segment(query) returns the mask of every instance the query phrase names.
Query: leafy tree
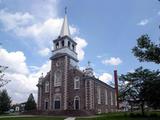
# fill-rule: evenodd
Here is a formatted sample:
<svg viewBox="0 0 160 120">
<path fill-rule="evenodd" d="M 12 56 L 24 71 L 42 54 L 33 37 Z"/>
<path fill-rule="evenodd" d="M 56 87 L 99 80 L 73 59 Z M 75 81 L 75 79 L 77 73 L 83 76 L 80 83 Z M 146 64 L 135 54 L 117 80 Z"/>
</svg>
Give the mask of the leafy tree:
<svg viewBox="0 0 160 120">
<path fill-rule="evenodd" d="M 4 74 L 5 76 L 4 71 L 9 67 L 3 66 L 1 66 L 0 64 L 0 88 L 7 84 L 10 80 L 4 79 Z"/>
<path fill-rule="evenodd" d="M 31 110 L 35 110 L 36 108 L 36 102 L 35 102 L 33 94 L 31 93 L 29 96 L 25 106 L 25 110 L 30 111 Z"/>
<path fill-rule="evenodd" d="M 142 35 L 141 37 L 137 39 L 137 44 L 132 50 L 133 54 L 137 57 L 139 61 L 143 62 L 144 61 L 150 62 L 154 62 L 158 64 L 160 64 L 160 44 L 156 44 L 152 42 L 151 41 L 148 35 Z"/>
<path fill-rule="evenodd" d="M 149 105 L 155 105 L 158 101 L 160 95 L 160 91 L 157 91 L 156 95 L 155 93 L 154 95 L 153 90 L 154 92 L 156 91 L 152 89 L 157 88 L 160 86 L 154 85 L 154 88 L 152 88 L 151 85 L 155 84 L 154 82 L 158 80 L 160 80 L 160 72 L 158 71 L 151 71 L 147 69 L 143 69 L 141 66 L 140 68 L 138 68 L 133 72 L 129 72 L 125 75 L 122 74 L 119 79 L 121 80 L 119 81 L 123 81 L 124 85 L 125 86 L 121 87 L 121 91 L 120 89 L 121 94 L 120 98 L 123 100 L 128 101 L 128 102 L 131 106 L 138 105 L 141 109 L 142 114 L 144 115 L 144 106 L 146 102 L 149 103 L 151 104 Z M 151 93 L 153 94 L 150 94 Z"/>
<path fill-rule="evenodd" d="M 157 44 L 151 41 L 148 35 L 143 35 L 137 39 L 137 44 L 134 48 L 133 46 L 132 52 L 138 59 L 141 62 L 145 62 L 143 61 L 149 62 L 153 62 L 157 64 L 160 64 L 160 43 Z M 159 71 L 154 71 L 151 73 L 155 73 L 154 79 L 153 76 L 148 76 L 148 80 L 149 78 L 150 80 L 144 82 L 143 84 L 143 88 L 144 88 L 142 92 L 143 94 L 143 96 L 147 103 L 147 105 L 155 109 L 160 108 L 160 86 L 159 88 L 160 84 Z M 159 28 L 160 30 L 160 25 Z"/>
<path fill-rule="evenodd" d="M 160 109 L 160 76 L 158 72 L 156 72 L 154 78 L 152 78 L 149 80 L 144 82 L 143 86 L 144 88 L 142 92 L 145 100 L 146 100 L 148 106 L 153 108 L 154 109 Z"/>
<path fill-rule="evenodd" d="M 11 99 L 8 95 L 7 91 L 6 90 L 2 90 L 1 92 L 0 90 L 0 113 L 3 113 L 9 110 L 10 109 Z"/>
</svg>

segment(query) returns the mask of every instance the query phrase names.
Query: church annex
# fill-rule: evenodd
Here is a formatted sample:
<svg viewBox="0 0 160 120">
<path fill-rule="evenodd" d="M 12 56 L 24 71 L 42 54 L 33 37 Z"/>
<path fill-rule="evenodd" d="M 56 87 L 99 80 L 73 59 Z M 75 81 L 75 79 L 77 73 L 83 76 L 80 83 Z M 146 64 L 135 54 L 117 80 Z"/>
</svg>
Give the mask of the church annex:
<svg viewBox="0 0 160 120">
<path fill-rule="evenodd" d="M 77 59 L 76 47 L 77 43 L 71 38 L 67 17 L 66 13 L 64 19 L 63 23 L 59 37 L 57 39 L 53 40 L 54 49 L 52 52 L 52 56 L 50 57 L 51 63 L 51 69 L 47 74 L 45 77 L 41 76 L 37 85 L 38 89 L 38 109 L 39 111 L 50 112 L 59 112 L 63 113 L 65 111 L 82 111 L 82 113 L 87 113 L 89 112 L 93 114 L 98 113 L 104 113 L 109 112 L 116 111 L 117 107 L 115 90 L 114 88 L 110 86 L 96 78 L 93 74 L 93 70 L 89 65 L 85 70 L 81 71 L 77 66 L 79 61 Z"/>
</svg>

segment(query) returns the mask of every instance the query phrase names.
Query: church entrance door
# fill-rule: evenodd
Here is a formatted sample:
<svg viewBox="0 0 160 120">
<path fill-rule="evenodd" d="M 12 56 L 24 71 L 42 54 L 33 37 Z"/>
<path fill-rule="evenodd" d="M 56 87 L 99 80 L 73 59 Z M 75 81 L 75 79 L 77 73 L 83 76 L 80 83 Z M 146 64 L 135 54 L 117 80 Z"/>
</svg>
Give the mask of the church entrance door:
<svg viewBox="0 0 160 120">
<path fill-rule="evenodd" d="M 56 110 L 60 109 L 61 105 L 61 99 L 60 95 L 55 95 L 54 102 L 54 109 Z"/>
<path fill-rule="evenodd" d="M 55 109 L 60 109 L 60 101 L 55 101 Z"/>
<path fill-rule="evenodd" d="M 75 109 L 78 110 L 79 110 L 79 100 L 75 100 Z"/>
<path fill-rule="evenodd" d="M 45 102 L 45 109 L 48 110 L 48 102 Z"/>
<path fill-rule="evenodd" d="M 80 108 L 80 99 L 77 95 L 74 99 L 74 108 L 75 110 L 79 110 Z"/>
</svg>

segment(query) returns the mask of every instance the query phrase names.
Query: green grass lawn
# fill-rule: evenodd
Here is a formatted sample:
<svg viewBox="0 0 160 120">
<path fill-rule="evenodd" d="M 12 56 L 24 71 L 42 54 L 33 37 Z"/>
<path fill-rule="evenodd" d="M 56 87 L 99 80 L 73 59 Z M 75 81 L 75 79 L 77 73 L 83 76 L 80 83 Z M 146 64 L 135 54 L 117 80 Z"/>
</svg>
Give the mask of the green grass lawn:
<svg viewBox="0 0 160 120">
<path fill-rule="evenodd" d="M 12 117 L 10 118 L 0 118 L 0 120 L 64 120 L 64 118 L 62 117 L 19 117 L 21 118 L 16 117 Z"/>
<path fill-rule="evenodd" d="M 146 117 L 138 116 L 130 116 L 128 112 L 128 114 L 122 113 L 107 113 L 109 114 L 98 115 L 98 117 L 92 118 L 78 118 L 75 120 L 160 120 L 160 113 L 159 113 L 155 115 L 155 113 L 150 116 L 149 113 Z"/>
<path fill-rule="evenodd" d="M 92 116 L 87 117 L 83 118 L 76 118 L 76 120 L 160 120 L 160 112 L 151 112 L 147 114 L 146 117 L 139 116 L 141 115 L 136 113 L 134 114 L 137 114 L 133 116 L 132 114 L 132 117 L 130 113 L 110 113 L 98 115 L 94 117 Z M 64 120 L 65 117 L 58 117 L 40 116 L 20 117 L 13 117 L 13 116 L 9 118 L 9 115 L 8 118 L 0 118 L 0 120 Z"/>
</svg>

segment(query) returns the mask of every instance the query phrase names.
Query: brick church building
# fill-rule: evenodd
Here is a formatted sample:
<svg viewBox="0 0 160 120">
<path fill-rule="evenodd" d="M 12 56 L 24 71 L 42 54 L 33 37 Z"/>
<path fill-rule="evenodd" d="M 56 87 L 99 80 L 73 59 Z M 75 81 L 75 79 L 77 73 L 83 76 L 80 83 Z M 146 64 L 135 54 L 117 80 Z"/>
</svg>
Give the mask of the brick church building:
<svg viewBox="0 0 160 120">
<path fill-rule="evenodd" d="M 60 112 L 62 113 L 66 111 L 78 111 L 83 113 L 87 113 L 89 112 L 94 114 L 97 113 L 103 113 L 116 111 L 117 107 L 116 99 L 115 88 L 112 87 L 96 78 L 93 74 L 93 70 L 88 64 L 88 66 L 85 70 L 81 71 L 78 67 L 78 62 L 79 62 L 77 58 L 76 47 L 77 43 L 71 38 L 67 17 L 66 13 L 64 19 L 60 34 L 57 39 L 53 40 L 54 49 L 52 52 L 52 56 L 50 57 L 51 63 L 51 69 L 47 74 L 45 77 L 41 76 L 37 85 L 38 89 L 38 109 L 39 111 L 50 112 Z"/>
</svg>

